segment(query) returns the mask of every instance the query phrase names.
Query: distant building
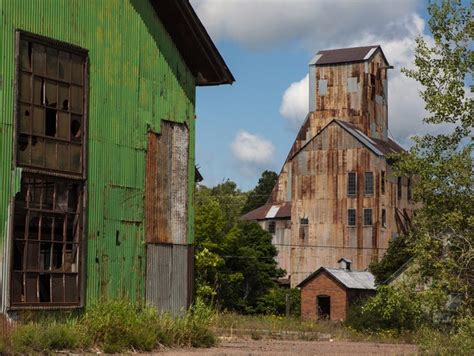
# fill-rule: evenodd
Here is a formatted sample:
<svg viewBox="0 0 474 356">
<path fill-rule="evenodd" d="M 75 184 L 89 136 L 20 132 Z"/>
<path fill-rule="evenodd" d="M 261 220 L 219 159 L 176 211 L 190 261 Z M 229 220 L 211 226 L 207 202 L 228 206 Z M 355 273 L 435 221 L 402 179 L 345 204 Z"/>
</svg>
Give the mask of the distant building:
<svg viewBox="0 0 474 356">
<path fill-rule="evenodd" d="M 351 271 L 351 261 L 343 258 L 339 261 L 341 269 L 321 267 L 301 282 L 297 287 L 301 289 L 301 319 L 308 320 L 326 319 L 333 321 L 344 321 L 347 317 L 349 306 L 360 300 L 375 294 L 374 276 L 369 271 Z"/>
<path fill-rule="evenodd" d="M 200 176 L 195 167 L 195 121 L 196 87 L 233 83 L 233 77 L 188 0 L 163 0 L 53 1 L 38 0 L 34 1 L 1 1 L 0 8 L 2 55 L 0 59 L 0 310 L 6 314 L 27 309 L 43 310 L 76 309 L 105 300 L 123 298 L 140 303 L 148 302 L 161 310 L 176 313 L 189 305 L 193 298 L 194 224 L 193 195 L 195 178 Z"/>
<path fill-rule="evenodd" d="M 244 215 L 243 219 L 258 221 L 261 226 L 273 234 L 273 243 L 277 247 L 279 267 L 285 269 L 293 287 L 297 285 L 312 272 L 323 266 L 335 268 L 340 257 L 349 257 L 353 262 L 354 268 L 360 270 L 366 269 L 371 261 L 380 259 L 387 249 L 390 239 L 407 231 L 414 208 L 412 197 L 412 181 L 407 177 L 393 176 L 390 154 L 402 152 L 402 148 L 388 136 L 388 87 L 387 72 L 390 67 L 380 46 L 361 47 L 321 51 L 309 62 L 309 112 L 291 148 L 272 193 L 266 204 Z"/>
</svg>

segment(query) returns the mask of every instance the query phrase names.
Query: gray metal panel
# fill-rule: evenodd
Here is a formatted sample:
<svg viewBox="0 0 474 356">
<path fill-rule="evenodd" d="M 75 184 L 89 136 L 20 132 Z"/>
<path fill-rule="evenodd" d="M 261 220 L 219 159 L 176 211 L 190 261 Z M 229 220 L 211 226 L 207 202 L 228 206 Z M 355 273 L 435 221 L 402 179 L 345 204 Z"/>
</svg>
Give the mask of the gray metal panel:
<svg viewBox="0 0 474 356">
<path fill-rule="evenodd" d="M 340 269 L 326 268 L 327 272 L 334 276 L 334 277 L 348 288 L 355 289 L 366 289 L 375 290 L 375 278 L 370 272 L 362 271 L 349 271 Z"/>
<path fill-rule="evenodd" d="M 287 201 L 291 201 L 292 197 L 292 164 L 288 165 L 288 171 L 287 188 Z"/>
<path fill-rule="evenodd" d="M 319 80 L 318 83 L 318 88 L 319 96 L 325 96 L 327 93 L 327 80 Z"/>
<path fill-rule="evenodd" d="M 195 277 L 191 275 L 189 265 L 189 249 L 193 247 L 186 245 L 156 244 L 147 244 L 147 264 L 146 287 L 146 302 L 155 307 L 161 312 L 171 313 L 173 315 L 180 315 L 189 305 L 190 297 L 191 293 L 189 279 Z"/>
<path fill-rule="evenodd" d="M 343 121 L 338 120 L 337 122 L 346 129 L 346 130 L 360 141 L 376 154 L 380 156 L 383 156 L 383 152 L 382 152 L 376 147 L 376 143 L 369 137 L 366 135 L 361 131 L 352 127 L 345 122 Z"/>
<path fill-rule="evenodd" d="M 316 109 L 316 69 L 315 65 L 310 65 L 309 70 L 309 112 L 314 112 Z"/>
</svg>

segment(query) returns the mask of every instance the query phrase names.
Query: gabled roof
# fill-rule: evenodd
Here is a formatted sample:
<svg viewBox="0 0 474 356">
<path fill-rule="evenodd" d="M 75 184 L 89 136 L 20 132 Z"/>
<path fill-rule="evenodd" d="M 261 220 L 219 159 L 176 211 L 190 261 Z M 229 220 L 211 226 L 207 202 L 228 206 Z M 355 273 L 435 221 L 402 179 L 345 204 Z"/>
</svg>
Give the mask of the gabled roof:
<svg viewBox="0 0 474 356">
<path fill-rule="evenodd" d="M 242 220 L 254 220 L 277 219 L 283 219 L 291 217 L 291 202 L 287 202 L 282 204 L 266 204 L 260 207 L 249 212 L 241 217 Z"/>
<path fill-rule="evenodd" d="M 226 64 L 188 0 L 150 0 L 155 10 L 157 15 L 170 35 L 184 60 L 197 80 L 197 85 L 203 86 L 225 84 L 232 84 L 235 80 L 232 74 Z"/>
<path fill-rule="evenodd" d="M 319 51 L 314 58 L 311 64 L 321 65 L 338 64 L 342 63 L 359 62 L 370 60 L 376 52 L 380 50 L 381 53 L 388 66 L 388 62 L 380 46 L 381 45 L 371 45 L 373 46 L 368 46 L 347 48 L 324 50 Z"/>
<path fill-rule="evenodd" d="M 400 153 L 404 151 L 404 150 L 400 145 L 390 138 L 386 141 L 379 139 L 371 138 L 360 130 L 357 126 L 351 123 L 336 119 L 334 119 L 329 123 L 297 150 L 296 150 L 290 158 L 290 160 L 292 159 L 309 144 L 313 140 L 329 127 L 332 123 L 336 123 L 340 126 L 347 132 L 355 138 L 375 154 L 382 157 L 394 153 Z"/>
<path fill-rule="evenodd" d="M 371 290 L 375 290 L 375 278 L 370 272 L 366 271 L 349 271 L 342 269 L 329 268 L 325 267 L 322 267 L 317 270 L 304 279 L 303 281 L 299 283 L 297 287 L 302 288 L 309 282 L 323 272 L 326 272 L 332 277 L 348 289 L 356 289 Z"/>
</svg>

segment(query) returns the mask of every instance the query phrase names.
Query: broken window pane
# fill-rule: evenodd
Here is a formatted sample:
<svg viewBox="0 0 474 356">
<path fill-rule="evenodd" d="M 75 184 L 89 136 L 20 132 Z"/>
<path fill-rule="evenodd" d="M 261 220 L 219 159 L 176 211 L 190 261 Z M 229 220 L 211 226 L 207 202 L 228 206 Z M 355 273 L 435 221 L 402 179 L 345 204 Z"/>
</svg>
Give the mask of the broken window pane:
<svg viewBox="0 0 474 356">
<path fill-rule="evenodd" d="M 38 105 L 43 105 L 44 101 L 44 80 L 40 78 L 36 77 L 35 76 L 34 83 L 34 103 Z"/>
<path fill-rule="evenodd" d="M 52 107 L 57 107 L 57 91 L 58 89 L 56 84 L 52 82 L 47 81 L 45 86 L 46 88 L 45 101 L 45 105 Z"/>
<path fill-rule="evenodd" d="M 46 107 L 45 126 L 45 134 L 46 136 L 55 137 L 56 135 L 56 120 L 57 112 L 55 109 L 47 108 Z"/>
<path fill-rule="evenodd" d="M 69 119 L 69 115 L 70 114 L 59 111 L 58 114 L 58 126 L 57 137 L 67 140 L 69 140 L 69 132 L 70 126 Z"/>
<path fill-rule="evenodd" d="M 20 111 L 20 123 L 19 128 L 21 133 L 30 133 L 31 127 L 31 110 L 30 106 L 25 104 L 21 104 L 19 109 Z"/>
<path fill-rule="evenodd" d="M 81 119 L 82 119 L 80 115 L 73 115 L 75 114 L 71 115 L 71 139 L 74 141 L 81 141 L 82 137 L 82 126 Z"/>
<path fill-rule="evenodd" d="M 21 134 L 20 135 L 18 139 L 18 152 L 17 150 L 18 155 L 18 159 L 19 163 L 25 164 L 29 164 L 30 162 L 30 155 L 31 151 L 29 142 L 29 138 L 27 135 Z"/>
<path fill-rule="evenodd" d="M 82 88 L 77 86 L 71 86 L 71 111 L 78 113 L 82 113 L 82 105 L 83 97 Z"/>
<path fill-rule="evenodd" d="M 68 111 L 69 109 L 69 87 L 66 85 L 59 84 L 59 96 L 58 100 L 59 104 L 59 108 L 62 110 Z"/>
</svg>

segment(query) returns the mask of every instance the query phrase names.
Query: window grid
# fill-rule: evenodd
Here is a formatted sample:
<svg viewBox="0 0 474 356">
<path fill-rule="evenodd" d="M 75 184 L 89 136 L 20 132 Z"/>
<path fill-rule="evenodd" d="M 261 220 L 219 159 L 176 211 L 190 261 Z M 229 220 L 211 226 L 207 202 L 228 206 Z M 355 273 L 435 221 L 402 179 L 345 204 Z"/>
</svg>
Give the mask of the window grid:
<svg viewBox="0 0 474 356">
<path fill-rule="evenodd" d="M 350 196 L 355 196 L 357 193 L 357 179 L 356 172 L 350 172 L 348 173 L 347 190 L 347 194 Z"/>
<path fill-rule="evenodd" d="M 356 226 L 356 209 L 353 209 L 351 208 L 347 210 L 348 214 L 348 226 L 353 227 L 351 226 Z"/>
<path fill-rule="evenodd" d="M 275 233 L 276 229 L 276 222 L 274 221 L 270 221 L 268 224 L 268 232 L 273 233 L 271 234 Z"/>
<path fill-rule="evenodd" d="M 365 172 L 364 188 L 365 194 L 366 195 L 373 195 L 374 191 L 374 185 L 373 172 Z"/>
<path fill-rule="evenodd" d="M 364 225 L 367 226 L 372 226 L 372 209 L 368 208 L 369 209 L 364 209 Z"/>
</svg>

